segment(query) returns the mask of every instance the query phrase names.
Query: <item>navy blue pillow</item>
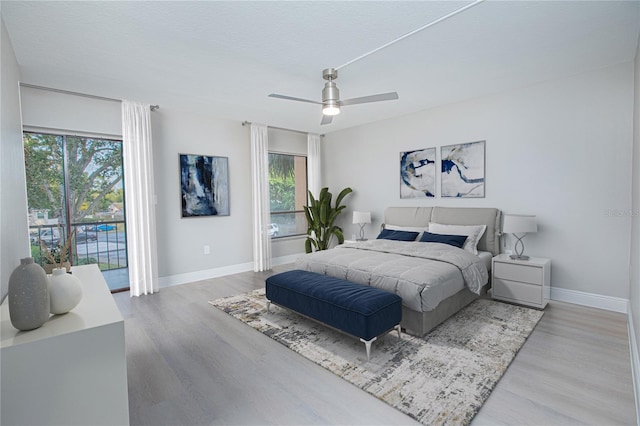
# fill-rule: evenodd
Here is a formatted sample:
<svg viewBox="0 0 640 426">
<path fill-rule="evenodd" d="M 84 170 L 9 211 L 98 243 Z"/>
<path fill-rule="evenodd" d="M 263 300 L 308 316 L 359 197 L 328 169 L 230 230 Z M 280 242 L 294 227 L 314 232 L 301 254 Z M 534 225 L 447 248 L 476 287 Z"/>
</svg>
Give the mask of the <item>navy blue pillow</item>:
<svg viewBox="0 0 640 426">
<path fill-rule="evenodd" d="M 462 248 L 468 236 L 462 235 L 458 235 L 436 234 L 427 232 L 423 232 L 423 234 L 419 241 L 423 242 L 427 242 L 442 243 L 454 246 L 460 248 Z"/>
<path fill-rule="evenodd" d="M 383 229 L 378 236 L 377 239 L 384 239 L 402 241 L 415 241 L 419 233 L 420 232 L 415 232 L 395 230 Z"/>
</svg>

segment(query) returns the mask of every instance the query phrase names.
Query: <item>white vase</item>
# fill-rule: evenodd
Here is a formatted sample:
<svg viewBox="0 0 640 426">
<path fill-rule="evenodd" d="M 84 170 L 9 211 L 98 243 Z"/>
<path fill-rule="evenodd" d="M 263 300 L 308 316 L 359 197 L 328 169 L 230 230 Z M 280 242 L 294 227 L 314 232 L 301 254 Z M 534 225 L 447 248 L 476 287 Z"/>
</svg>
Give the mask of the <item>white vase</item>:
<svg viewBox="0 0 640 426">
<path fill-rule="evenodd" d="M 67 273 L 65 268 L 55 268 L 49 278 L 50 313 L 55 315 L 67 313 L 77 306 L 82 297 L 82 284 L 80 280 L 73 275 Z"/>
</svg>

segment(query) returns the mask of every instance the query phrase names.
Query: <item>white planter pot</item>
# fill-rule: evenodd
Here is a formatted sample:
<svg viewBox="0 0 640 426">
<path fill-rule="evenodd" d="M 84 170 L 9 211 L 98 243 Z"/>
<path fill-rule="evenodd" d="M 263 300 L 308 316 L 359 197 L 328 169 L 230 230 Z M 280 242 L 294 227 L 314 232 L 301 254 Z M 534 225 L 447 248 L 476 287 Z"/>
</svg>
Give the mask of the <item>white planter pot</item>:
<svg viewBox="0 0 640 426">
<path fill-rule="evenodd" d="M 70 274 L 66 273 L 66 269 L 62 268 L 57 268 L 52 271 L 52 275 L 49 276 L 50 313 L 55 315 L 60 314 L 64 314 L 70 311 L 78 305 L 82 297 L 82 283 L 78 278 Z"/>
</svg>

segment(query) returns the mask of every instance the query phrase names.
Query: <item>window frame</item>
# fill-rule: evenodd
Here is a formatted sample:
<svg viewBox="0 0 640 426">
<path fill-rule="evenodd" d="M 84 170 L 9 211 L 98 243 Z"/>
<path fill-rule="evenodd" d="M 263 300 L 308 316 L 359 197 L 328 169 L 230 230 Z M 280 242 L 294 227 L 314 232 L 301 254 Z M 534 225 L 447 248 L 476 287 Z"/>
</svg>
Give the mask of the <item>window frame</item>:
<svg viewBox="0 0 640 426">
<path fill-rule="evenodd" d="M 80 229 L 89 224 L 96 226 L 103 224 L 107 225 L 120 223 L 124 224 L 126 235 L 126 206 L 125 187 L 126 183 L 123 156 L 123 137 L 115 135 L 107 135 L 51 129 L 29 127 L 25 126 L 22 132 L 23 144 L 23 151 L 25 134 L 49 136 L 60 138 L 60 156 L 62 173 L 61 177 L 62 195 L 61 211 L 58 224 L 39 225 L 33 226 L 29 223 L 30 236 L 29 234 L 30 247 L 32 245 L 31 234 L 33 227 L 37 229 L 38 240 L 42 229 L 61 229 L 61 237 L 63 242 L 72 231 Z M 83 144 L 88 140 L 100 140 L 120 144 L 120 151 L 121 185 L 123 192 L 123 210 L 125 217 L 121 220 L 110 221 L 106 220 L 97 220 L 93 222 L 73 222 L 70 194 L 72 193 L 71 186 L 70 161 L 68 147 L 69 138 L 83 140 Z M 109 248 L 110 243 L 115 243 L 117 248 L 121 241 L 117 235 L 115 241 L 105 232 L 107 246 L 106 250 L 96 252 L 96 260 L 99 265 L 105 263 L 110 266 L 105 269 L 99 268 L 103 271 L 128 268 L 128 245 L 125 238 L 122 242 L 124 246 L 122 256 L 117 254 L 116 267 L 112 267 L 110 253 L 114 250 Z M 76 251 L 78 246 L 84 244 L 76 240 L 70 245 L 68 254 L 71 265 L 82 264 L 82 259 L 89 259 L 88 254 L 80 258 Z M 27 221 L 31 208 L 31 201 L 27 189 Z M 129 285 L 124 288 L 110 290 L 117 291 L 128 290 Z M 103 251 L 106 252 L 106 258 L 99 256 Z M 126 260 L 121 266 L 120 257 Z M 25 153 L 24 162 L 28 161 Z M 88 245 L 88 240 L 85 240 L 84 245 Z"/>
<path fill-rule="evenodd" d="M 308 194 L 309 190 L 308 183 L 308 155 L 306 154 L 272 150 L 268 150 L 268 155 L 273 154 L 304 158 L 305 172 L 305 206 L 308 205 Z M 271 240 L 280 240 L 290 238 L 298 238 L 307 235 L 306 231 L 303 232 L 284 235 L 277 235 L 271 236 Z M 298 210 L 294 210 L 272 211 L 270 206 L 270 219 L 272 215 L 297 214 L 303 214 L 305 213 L 304 209 Z M 269 194 L 271 200 L 271 190 Z M 304 220 L 306 224 L 306 215 Z"/>
</svg>

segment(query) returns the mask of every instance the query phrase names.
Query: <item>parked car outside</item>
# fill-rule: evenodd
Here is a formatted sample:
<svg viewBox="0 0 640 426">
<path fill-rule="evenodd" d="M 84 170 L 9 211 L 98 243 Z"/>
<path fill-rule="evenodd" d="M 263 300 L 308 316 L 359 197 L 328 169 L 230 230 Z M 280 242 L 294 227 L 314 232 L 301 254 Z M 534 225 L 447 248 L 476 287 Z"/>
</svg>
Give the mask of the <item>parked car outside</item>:
<svg viewBox="0 0 640 426">
<path fill-rule="evenodd" d="M 30 228 L 29 231 L 29 237 L 31 244 L 36 244 L 39 238 L 38 235 L 38 229 Z"/>
<path fill-rule="evenodd" d="M 85 230 L 88 231 L 99 231 L 103 232 L 106 231 L 115 230 L 116 226 L 115 225 L 107 224 L 98 224 L 100 225 L 89 226 L 85 226 Z"/>
<path fill-rule="evenodd" d="M 78 230 L 75 234 L 75 239 L 76 243 L 81 243 L 91 241 L 97 241 L 97 236 L 96 231 L 91 231 L 87 232 L 81 231 Z"/>
<path fill-rule="evenodd" d="M 270 223 L 268 229 L 268 235 L 271 236 L 277 236 L 279 232 L 279 227 L 277 224 L 273 223 Z"/>
<path fill-rule="evenodd" d="M 46 245 L 50 247 L 58 245 L 60 241 L 60 234 L 58 228 L 44 228 L 35 233 L 30 236 L 30 239 L 33 244 L 39 244 L 40 241 L 43 241 Z"/>
</svg>

